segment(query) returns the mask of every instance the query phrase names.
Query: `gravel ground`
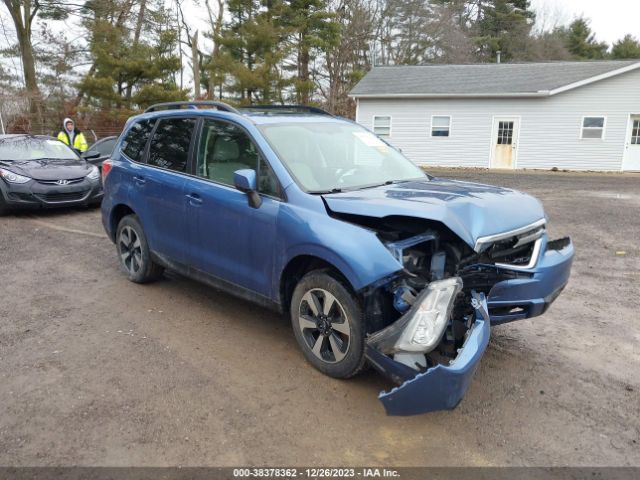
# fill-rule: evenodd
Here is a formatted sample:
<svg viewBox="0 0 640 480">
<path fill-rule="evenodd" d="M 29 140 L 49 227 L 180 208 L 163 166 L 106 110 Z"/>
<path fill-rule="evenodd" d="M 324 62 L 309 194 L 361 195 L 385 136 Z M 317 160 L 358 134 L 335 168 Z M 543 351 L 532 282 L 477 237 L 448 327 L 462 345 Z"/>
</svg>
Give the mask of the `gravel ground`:
<svg viewBox="0 0 640 480">
<path fill-rule="evenodd" d="M 11 215 L 0 219 L 0 465 L 192 465 L 196 466 L 248 465 L 384 465 L 388 466 L 457 465 L 529 465 L 640 466 L 640 214 L 640 175 L 542 173 L 538 172 L 494 173 L 478 170 L 432 170 L 437 175 L 514 187 L 536 195 L 546 204 L 552 237 L 572 235 L 577 251 L 572 278 L 564 293 L 544 316 L 493 328 L 491 342 L 467 395 L 456 410 L 408 418 L 385 417 L 376 392 L 389 386 L 373 371 L 346 382 L 327 378 L 305 363 L 286 321 L 277 315 L 171 273 L 158 283 L 142 286 L 129 283 L 119 271 L 114 248 L 102 231 L 98 209 Z"/>
</svg>

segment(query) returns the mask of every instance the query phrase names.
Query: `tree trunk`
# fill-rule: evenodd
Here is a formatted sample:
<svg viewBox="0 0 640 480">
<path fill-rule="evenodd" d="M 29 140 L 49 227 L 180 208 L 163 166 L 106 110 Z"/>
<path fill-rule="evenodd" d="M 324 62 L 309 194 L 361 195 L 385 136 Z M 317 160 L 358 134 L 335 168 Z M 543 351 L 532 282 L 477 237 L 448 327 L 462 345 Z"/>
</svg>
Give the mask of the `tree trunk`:
<svg viewBox="0 0 640 480">
<path fill-rule="evenodd" d="M 300 104 L 307 105 L 309 102 L 310 95 L 308 83 L 310 79 L 309 65 L 310 61 L 310 55 L 308 46 L 306 44 L 306 38 L 307 32 L 305 31 L 300 34 L 298 59 L 299 85 L 297 95 L 297 99 Z"/>
<path fill-rule="evenodd" d="M 194 94 L 195 100 L 199 99 L 201 94 L 200 89 L 200 66 L 198 46 L 198 33 L 197 29 L 192 38 L 192 63 L 194 83 Z"/>
<path fill-rule="evenodd" d="M 142 27 L 144 19 L 144 16 L 146 12 L 146 0 L 141 0 L 140 4 L 140 8 L 138 14 L 136 22 L 136 26 L 134 34 L 134 45 L 138 44 L 140 39 Z"/>
<path fill-rule="evenodd" d="M 144 16 L 146 12 L 146 0 L 141 0 L 139 9 L 136 21 L 136 25 L 134 33 L 133 45 L 136 46 L 139 44 L 142 28 L 144 21 Z M 128 103 L 128 108 L 131 108 L 130 101 L 132 97 L 132 91 L 133 85 L 129 84 L 126 89 L 126 96 Z"/>
<path fill-rule="evenodd" d="M 4 0 L 12 18 L 15 27 L 22 61 L 24 81 L 28 97 L 30 108 L 30 113 L 34 114 L 39 111 L 39 98 L 40 94 L 37 81 L 31 34 L 32 34 L 31 25 L 39 7 L 37 6 L 32 10 L 30 0 L 20 2 L 13 0 Z"/>
</svg>

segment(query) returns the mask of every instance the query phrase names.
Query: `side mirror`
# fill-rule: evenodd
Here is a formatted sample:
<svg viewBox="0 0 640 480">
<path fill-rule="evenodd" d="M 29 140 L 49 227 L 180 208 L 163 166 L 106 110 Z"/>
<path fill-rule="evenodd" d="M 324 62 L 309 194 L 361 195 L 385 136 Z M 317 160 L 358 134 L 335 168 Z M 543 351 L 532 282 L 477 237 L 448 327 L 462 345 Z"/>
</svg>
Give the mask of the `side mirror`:
<svg viewBox="0 0 640 480">
<path fill-rule="evenodd" d="M 234 186 L 240 191 L 247 194 L 249 205 L 253 208 L 259 208 L 262 203 L 262 199 L 257 191 L 257 180 L 256 171 L 251 169 L 242 169 L 234 172 Z"/>
<path fill-rule="evenodd" d="M 89 160 L 96 159 L 100 157 L 100 153 L 98 151 L 94 150 L 88 150 L 88 151 L 81 153 L 82 158 L 86 159 L 84 160 Z"/>
</svg>

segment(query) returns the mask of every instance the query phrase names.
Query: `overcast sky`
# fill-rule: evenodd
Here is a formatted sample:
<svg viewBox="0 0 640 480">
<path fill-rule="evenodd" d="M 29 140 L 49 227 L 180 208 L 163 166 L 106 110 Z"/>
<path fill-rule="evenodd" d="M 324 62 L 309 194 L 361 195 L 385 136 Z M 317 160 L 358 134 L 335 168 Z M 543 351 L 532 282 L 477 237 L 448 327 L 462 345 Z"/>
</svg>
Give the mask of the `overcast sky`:
<svg viewBox="0 0 640 480">
<path fill-rule="evenodd" d="M 610 44 L 623 37 L 628 33 L 640 39 L 640 0 L 532 0 L 533 5 L 543 17 L 558 16 L 568 20 L 581 15 L 591 19 L 591 27 L 599 41 L 605 41 Z"/>
</svg>

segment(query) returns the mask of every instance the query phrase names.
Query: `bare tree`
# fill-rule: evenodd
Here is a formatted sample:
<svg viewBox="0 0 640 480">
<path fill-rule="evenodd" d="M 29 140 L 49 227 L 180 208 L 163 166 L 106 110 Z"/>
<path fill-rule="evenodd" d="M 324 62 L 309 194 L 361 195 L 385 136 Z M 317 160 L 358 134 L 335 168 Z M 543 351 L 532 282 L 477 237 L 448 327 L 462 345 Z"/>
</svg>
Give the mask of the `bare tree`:
<svg viewBox="0 0 640 480">
<path fill-rule="evenodd" d="M 208 88 L 207 97 L 210 99 L 214 99 L 216 86 L 219 88 L 218 97 L 222 99 L 222 88 L 223 80 L 222 76 L 215 71 L 216 65 L 220 55 L 220 40 L 222 32 L 225 7 L 225 0 L 217 0 L 217 9 L 215 13 L 208 0 L 204 0 L 212 30 L 211 36 L 213 41 L 213 47 L 211 57 L 211 63 L 212 67 L 209 72 Z"/>
<path fill-rule="evenodd" d="M 321 93 L 329 110 L 337 114 L 353 118 L 355 111 L 355 103 L 348 96 L 349 92 L 371 67 L 371 46 L 374 38 L 378 16 L 380 11 L 378 1 L 374 0 L 336 0 L 334 7 L 341 30 L 340 40 L 337 46 L 332 47 L 324 53 L 324 61 L 314 75 Z"/>
</svg>

